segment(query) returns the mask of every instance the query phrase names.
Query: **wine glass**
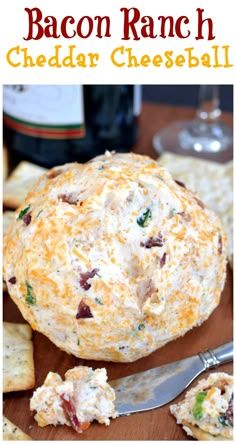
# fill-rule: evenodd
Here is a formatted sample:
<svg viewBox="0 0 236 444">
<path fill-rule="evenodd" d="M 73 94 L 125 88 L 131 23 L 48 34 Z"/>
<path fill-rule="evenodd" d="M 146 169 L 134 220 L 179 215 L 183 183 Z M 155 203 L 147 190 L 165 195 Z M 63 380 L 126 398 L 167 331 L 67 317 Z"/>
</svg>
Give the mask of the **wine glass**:
<svg viewBox="0 0 236 444">
<path fill-rule="evenodd" d="M 159 154 L 165 150 L 175 152 L 181 154 L 191 155 L 204 157 L 229 151 L 231 152 L 233 144 L 233 132 L 232 128 L 220 120 L 221 112 L 219 94 L 219 85 L 200 85 L 199 90 L 199 102 L 195 118 L 181 121 L 176 121 L 164 128 L 154 135 L 153 142 L 154 148 Z"/>
</svg>

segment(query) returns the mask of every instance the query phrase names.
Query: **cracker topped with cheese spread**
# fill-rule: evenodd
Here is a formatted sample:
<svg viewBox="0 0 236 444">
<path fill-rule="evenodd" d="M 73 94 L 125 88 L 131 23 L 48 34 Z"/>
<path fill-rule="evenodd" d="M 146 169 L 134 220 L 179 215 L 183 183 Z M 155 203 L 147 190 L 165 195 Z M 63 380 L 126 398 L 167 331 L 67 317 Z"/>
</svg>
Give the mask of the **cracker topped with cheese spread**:
<svg viewBox="0 0 236 444">
<path fill-rule="evenodd" d="M 199 440 L 233 440 L 233 377 L 223 372 L 217 372 L 209 375 L 208 379 L 201 379 L 194 388 L 188 391 L 183 401 L 170 407 L 171 413 L 176 417 L 177 423 L 182 425 L 187 434 Z"/>
<path fill-rule="evenodd" d="M 16 211 L 14 220 L 8 233 L 4 251 L 4 273 L 10 295 L 31 327 L 44 334 L 61 349 L 80 358 L 124 362 L 133 361 L 145 356 L 206 320 L 219 303 L 226 276 L 226 238 L 219 218 L 205 206 L 196 194 L 186 189 L 183 183 L 175 181 L 165 168 L 149 157 L 132 154 L 113 154 L 109 152 L 84 164 L 74 163 L 55 168 L 45 173 L 28 195 L 23 205 Z"/>
</svg>

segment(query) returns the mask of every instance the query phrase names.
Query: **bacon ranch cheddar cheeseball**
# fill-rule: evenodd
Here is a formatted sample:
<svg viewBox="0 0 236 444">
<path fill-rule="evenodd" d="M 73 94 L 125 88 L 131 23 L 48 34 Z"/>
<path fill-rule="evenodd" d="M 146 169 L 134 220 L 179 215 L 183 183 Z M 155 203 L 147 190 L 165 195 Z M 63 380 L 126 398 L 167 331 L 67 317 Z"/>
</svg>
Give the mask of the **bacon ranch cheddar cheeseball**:
<svg viewBox="0 0 236 444">
<path fill-rule="evenodd" d="M 114 154 L 109 152 L 85 164 L 74 163 L 55 168 L 44 174 L 16 213 L 5 240 L 5 277 L 10 295 L 32 328 L 44 334 L 61 349 L 80 358 L 123 362 L 136 360 L 149 354 L 166 343 L 184 334 L 190 329 L 206 320 L 218 304 L 225 280 L 226 266 L 226 241 L 219 218 L 205 207 L 195 194 L 186 189 L 183 184 L 174 180 L 166 169 L 148 157 L 134 154 Z"/>
</svg>

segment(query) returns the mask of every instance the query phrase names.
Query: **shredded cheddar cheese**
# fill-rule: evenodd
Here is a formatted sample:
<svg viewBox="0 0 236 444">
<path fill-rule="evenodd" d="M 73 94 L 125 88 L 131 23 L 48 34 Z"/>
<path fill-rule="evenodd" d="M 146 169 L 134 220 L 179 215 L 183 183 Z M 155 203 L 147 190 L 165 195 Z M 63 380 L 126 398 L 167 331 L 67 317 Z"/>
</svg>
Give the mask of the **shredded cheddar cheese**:
<svg viewBox="0 0 236 444">
<path fill-rule="evenodd" d="M 226 238 L 218 217 L 205 206 L 194 193 L 175 182 L 167 170 L 148 157 L 132 154 L 106 154 L 82 165 L 74 163 L 59 167 L 45 173 L 17 211 L 13 222 L 6 236 L 4 252 L 4 262 L 5 277 L 10 295 L 28 322 L 54 342 L 59 348 L 80 358 L 117 361 L 133 361 L 149 354 L 166 343 L 184 334 L 193 327 L 201 324 L 217 306 L 224 285 L 226 272 Z M 30 286 L 35 304 L 27 304 L 27 291 L 26 280 Z M 12 276 L 16 276 L 16 285 L 8 282 Z M 139 331 L 139 325 L 146 327 Z"/>
</svg>

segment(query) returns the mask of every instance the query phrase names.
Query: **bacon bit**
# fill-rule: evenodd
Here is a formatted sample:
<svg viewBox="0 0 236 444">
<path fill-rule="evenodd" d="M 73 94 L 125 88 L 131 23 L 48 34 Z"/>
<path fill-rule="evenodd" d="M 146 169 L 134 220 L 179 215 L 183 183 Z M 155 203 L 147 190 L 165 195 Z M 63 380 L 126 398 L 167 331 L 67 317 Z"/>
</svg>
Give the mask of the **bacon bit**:
<svg viewBox="0 0 236 444">
<path fill-rule="evenodd" d="M 52 179 L 58 176 L 62 173 L 63 173 L 63 170 L 61 169 L 56 169 L 58 170 L 52 169 L 54 170 L 51 170 L 47 176 L 49 179 Z"/>
<path fill-rule="evenodd" d="M 218 253 L 221 254 L 222 254 L 223 250 L 222 240 L 222 236 L 220 235 L 219 234 L 218 245 Z"/>
<path fill-rule="evenodd" d="M 164 264 L 165 266 L 166 260 L 166 254 L 165 252 L 160 260 L 160 268 L 163 268 Z"/>
<path fill-rule="evenodd" d="M 140 305 L 140 309 L 152 295 L 155 291 L 158 292 L 158 289 L 155 288 L 152 278 L 148 279 L 147 278 L 146 282 L 142 282 L 139 289 L 138 290 L 137 294 L 138 296 L 138 301 Z"/>
<path fill-rule="evenodd" d="M 205 391 L 209 391 L 213 386 L 214 385 L 210 385 L 206 387 L 202 390 Z"/>
<path fill-rule="evenodd" d="M 162 247 L 164 245 L 164 241 L 163 237 L 160 232 L 157 237 L 150 237 L 147 241 L 143 242 L 140 243 L 141 246 L 146 248 L 149 249 L 153 247 Z"/>
<path fill-rule="evenodd" d="M 7 281 L 12 284 L 16 284 L 16 277 L 14 276 L 12 277 Z"/>
<path fill-rule="evenodd" d="M 188 214 L 184 212 L 177 212 L 179 213 L 175 213 L 181 216 L 184 220 L 184 221 L 189 222 L 191 221 L 191 216 Z"/>
<path fill-rule="evenodd" d="M 214 384 L 210 385 L 203 389 L 203 391 L 208 391 L 214 387 L 219 388 L 221 392 L 221 395 L 225 393 L 225 387 L 227 383 L 228 382 L 224 379 L 223 379 L 219 381 L 218 381 L 217 385 Z"/>
<path fill-rule="evenodd" d="M 126 199 L 125 203 L 129 204 L 129 203 L 133 202 L 134 198 L 134 192 L 132 191 L 130 191 Z"/>
<path fill-rule="evenodd" d="M 225 392 L 225 388 L 227 384 L 227 381 L 224 379 L 220 380 L 218 383 L 218 387 L 220 388 L 221 392 L 221 394 L 224 394 Z"/>
<path fill-rule="evenodd" d="M 154 286 L 153 281 L 152 279 L 149 279 L 145 292 L 143 295 L 143 301 L 141 302 L 145 302 L 148 298 L 150 298 L 155 291 L 159 292 L 157 291 L 159 290 L 156 290 Z"/>
<path fill-rule="evenodd" d="M 31 222 L 31 217 L 32 219 L 31 214 L 32 213 L 28 213 L 26 214 L 22 217 L 22 219 L 23 221 L 26 226 L 28 226 Z"/>
<path fill-rule="evenodd" d="M 88 279 L 90 279 L 97 275 L 99 270 L 98 269 L 94 269 L 92 270 L 84 273 L 80 273 L 80 280 L 79 282 L 81 287 L 86 291 L 90 289 L 91 285 L 92 284 L 88 283 Z"/>
<path fill-rule="evenodd" d="M 205 209 L 205 205 L 204 204 L 201 200 L 196 197 L 194 197 L 195 200 L 202 209 Z"/>
<path fill-rule="evenodd" d="M 182 187 L 185 188 L 186 188 L 185 184 L 182 182 L 178 180 L 175 180 L 176 184 L 177 184 Z"/>
<path fill-rule="evenodd" d="M 69 204 L 71 205 L 75 205 L 77 204 L 79 200 L 78 196 L 74 193 L 67 193 L 69 194 L 64 194 L 58 195 L 58 200 Z"/>
<path fill-rule="evenodd" d="M 233 427 L 233 392 L 232 394 L 229 403 L 228 407 L 225 413 L 219 416 L 218 419 L 221 425 L 222 424 L 224 426 L 229 426 Z"/>
<path fill-rule="evenodd" d="M 77 433 L 81 433 L 89 427 L 90 423 L 88 422 L 80 423 L 76 414 L 76 410 L 74 405 L 71 401 L 69 396 L 63 393 L 60 397 L 62 401 L 63 408 L 66 414 L 66 415 L 70 422 L 72 427 Z"/>
<path fill-rule="evenodd" d="M 76 319 L 93 318 L 93 316 L 91 312 L 90 308 L 82 299 L 78 307 L 78 311 L 76 315 Z"/>
<path fill-rule="evenodd" d="M 232 394 L 230 399 L 228 408 L 225 413 L 225 416 L 229 425 L 232 426 L 233 426 L 233 403 L 234 405 L 233 400 L 233 394 Z"/>
</svg>

